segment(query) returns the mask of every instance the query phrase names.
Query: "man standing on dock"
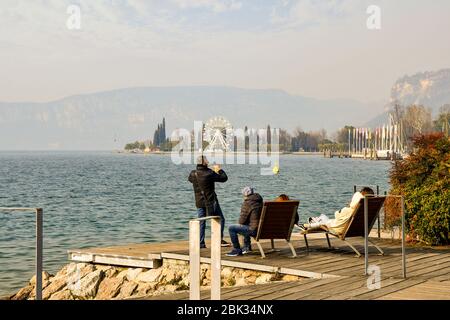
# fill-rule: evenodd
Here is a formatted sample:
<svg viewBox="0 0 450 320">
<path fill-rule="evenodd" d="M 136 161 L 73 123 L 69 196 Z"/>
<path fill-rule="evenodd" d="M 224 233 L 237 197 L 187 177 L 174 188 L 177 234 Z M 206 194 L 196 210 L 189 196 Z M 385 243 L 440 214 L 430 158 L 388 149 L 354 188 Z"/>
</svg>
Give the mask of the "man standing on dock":
<svg viewBox="0 0 450 320">
<path fill-rule="evenodd" d="M 219 165 L 214 165 L 212 169 L 208 168 L 209 162 L 205 156 L 202 155 L 197 158 L 197 165 L 196 170 L 191 171 L 188 179 L 193 185 L 198 216 L 200 218 L 207 216 L 221 216 L 221 228 L 222 246 L 229 246 L 229 244 L 223 239 L 225 220 L 215 192 L 215 182 L 225 183 L 228 179 L 226 173 L 221 169 Z M 201 220 L 200 227 L 200 248 L 206 248 L 205 239 L 205 232 L 206 222 Z"/>
</svg>

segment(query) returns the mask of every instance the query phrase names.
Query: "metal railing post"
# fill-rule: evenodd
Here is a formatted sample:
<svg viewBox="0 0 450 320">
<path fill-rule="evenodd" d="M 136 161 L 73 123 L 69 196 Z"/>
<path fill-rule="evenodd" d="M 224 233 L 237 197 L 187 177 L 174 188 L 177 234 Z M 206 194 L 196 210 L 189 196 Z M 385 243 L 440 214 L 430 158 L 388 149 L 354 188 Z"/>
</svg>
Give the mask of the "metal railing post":
<svg viewBox="0 0 450 320">
<path fill-rule="evenodd" d="M 366 195 L 364 198 L 364 233 L 365 237 L 364 242 L 365 264 L 365 273 L 363 274 L 367 275 L 368 273 L 368 198 Z"/>
<path fill-rule="evenodd" d="M 196 220 L 189 221 L 189 252 L 190 274 L 190 300 L 200 300 L 200 221 Z"/>
<path fill-rule="evenodd" d="M 42 283 L 43 261 L 43 209 L 37 207 L 36 212 L 36 300 L 42 300 Z"/>
<path fill-rule="evenodd" d="M 377 225 L 378 237 L 380 240 L 381 236 L 381 222 L 380 220 L 381 216 L 382 215 L 378 214 Z M 377 196 L 379 196 L 379 187 L 377 184 L 376 188 L 377 186 Z"/>
<path fill-rule="evenodd" d="M 211 222 L 211 300 L 220 300 L 221 294 L 221 226 L 220 219 L 212 219 Z"/>
<path fill-rule="evenodd" d="M 35 300 L 42 300 L 42 283 L 43 261 L 43 208 L 16 208 L 0 207 L 0 211 L 11 212 L 22 212 L 31 211 L 35 212 L 36 220 L 36 241 L 35 262 L 36 282 L 35 291 Z"/>
<path fill-rule="evenodd" d="M 189 251 L 190 273 L 190 300 L 200 300 L 200 261 L 200 221 L 211 220 L 211 296 L 211 300 L 220 300 L 221 296 L 221 219 L 219 215 L 191 220 L 189 223 Z"/>
<path fill-rule="evenodd" d="M 402 217 L 401 221 L 402 229 L 402 266 L 403 278 L 406 278 L 406 257 L 405 238 L 405 217 L 404 202 L 404 198 L 402 195 L 401 200 L 401 213 Z"/>
</svg>

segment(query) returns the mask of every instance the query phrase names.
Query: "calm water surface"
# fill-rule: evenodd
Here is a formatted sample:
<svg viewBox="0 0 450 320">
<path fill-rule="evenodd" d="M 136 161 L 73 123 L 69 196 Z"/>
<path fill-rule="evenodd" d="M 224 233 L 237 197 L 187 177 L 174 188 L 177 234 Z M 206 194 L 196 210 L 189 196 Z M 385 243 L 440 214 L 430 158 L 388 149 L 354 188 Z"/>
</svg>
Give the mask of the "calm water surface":
<svg viewBox="0 0 450 320">
<path fill-rule="evenodd" d="M 186 178 L 193 166 L 178 166 L 171 163 L 170 156 L 158 155 L 132 155 L 101 152 L 67 152 L 63 153 L 33 152 L 0 152 L 0 206 L 44 207 L 44 269 L 54 273 L 67 262 L 67 249 L 79 248 L 188 239 L 188 220 L 196 215 L 192 187 Z M 276 176 L 260 176 L 260 166 L 234 165 L 223 166 L 229 177 L 228 183 L 218 184 L 217 192 L 228 225 L 237 220 L 242 199 L 240 191 L 244 185 L 252 185 L 266 199 L 272 199 L 282 192 L 301 200 L 300 212 L 301 218 L 320 213 L 332 214 L 350 200 L 354 184 L 378 184 L 384 192 L 388 187 L 389 162 L 342 159 L 325 159 L 321 157 L 284 155 L 280 160 L 280 174 Z M 34 262 L 34 215 L 24 213 L 6 214 L 0 212 L 0 295 L 10 293 L 24 285 L 33 274 Z"/>
</svg>

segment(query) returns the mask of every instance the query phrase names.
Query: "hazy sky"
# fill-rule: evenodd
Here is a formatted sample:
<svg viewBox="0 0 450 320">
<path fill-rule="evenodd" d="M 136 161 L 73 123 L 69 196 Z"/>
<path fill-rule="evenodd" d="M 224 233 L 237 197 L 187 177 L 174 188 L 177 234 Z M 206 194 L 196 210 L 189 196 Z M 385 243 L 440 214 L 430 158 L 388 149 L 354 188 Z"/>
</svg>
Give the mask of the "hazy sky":
<svg viewBox="0 0 450 320">
<path fill-rule="evenodd" d="M 286 90 L 290 93 L 320 98 L 352 98 L 364 101 L 387 99 L 393 82 L 402 75 L 450 67 L 450 0 L 385 0 L 381 1 L 349 0 L 166 0 L 162 1 L 124 0 L 0 0 L 0 101 L 47 101 L 74 94 L 136 86 L 217 85 L 223 85 L 247 88 L 273 88 Z M 381 7 L 381 30 L 367 30 L 367 7 L 373 4 Z M 78 4 L 81 9 L 81 30 L 69 30 L 66 25 L 69 15 L 66 8 L 71 4 Z"/>
</svg>

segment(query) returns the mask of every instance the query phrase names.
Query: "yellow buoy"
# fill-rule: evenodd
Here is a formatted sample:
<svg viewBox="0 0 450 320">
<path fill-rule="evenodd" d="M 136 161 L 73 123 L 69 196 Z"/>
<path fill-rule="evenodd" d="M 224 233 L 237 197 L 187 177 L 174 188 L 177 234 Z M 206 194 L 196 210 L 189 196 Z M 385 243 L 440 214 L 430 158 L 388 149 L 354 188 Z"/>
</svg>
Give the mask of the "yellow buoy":
<svg viewBox="0 0 450 320">
<path fill-rule="evenodd" d="M 278 175 L 279 173 L 279 169 L 278 165 L 275 165 L 272 170 L 275 175 Z"/>
</svg>

